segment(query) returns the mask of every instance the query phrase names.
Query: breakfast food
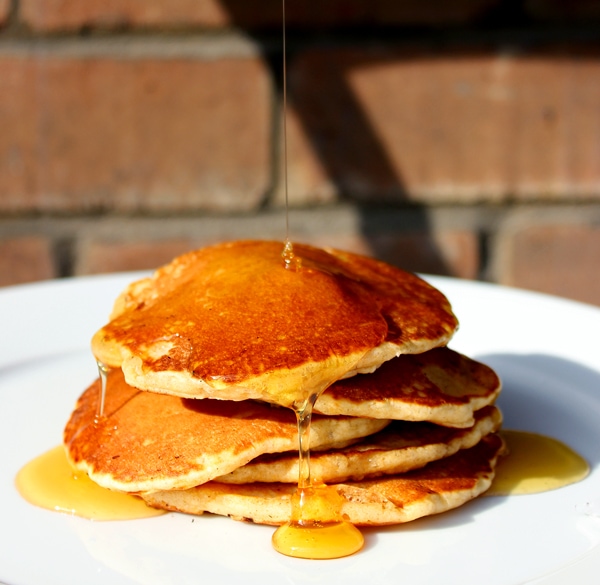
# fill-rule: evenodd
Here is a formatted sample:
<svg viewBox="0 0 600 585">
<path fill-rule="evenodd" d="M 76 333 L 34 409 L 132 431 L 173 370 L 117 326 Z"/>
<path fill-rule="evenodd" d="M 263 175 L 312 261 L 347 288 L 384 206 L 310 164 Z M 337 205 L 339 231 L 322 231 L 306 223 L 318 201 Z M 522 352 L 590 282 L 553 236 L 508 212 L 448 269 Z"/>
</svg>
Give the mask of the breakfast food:
<svg viewBox="0 0 600 585">
<path fill-rule="evenodd" d="M 264 453 L 275 453 L 297 449 L 297 426 L 293 411 L 254 401 L 195 400 L 141 391 L 128 385 L 120 371 L 114 370 L 109 375 L 104 417 L 97 418 L 97 403 L 101 388 L 98 380 L 83 393 L 64 431 L 64 439 L 70 459 L 76 468 L 87 473 L 95 482 L 107 488 L 134 493 L 164 489 L 183 489 L 200 484 L 232 471 Z M 311 427 L 311 446 L 316 449 L 340 446 L 374 433 L 388 425 L 388 420 L 347 417 L 333 417 L 314 415 Z"/>
<path fill-rule="evenodd" d="M 246 241 L 221 244 L 185 254 L 147 278 L 130 285 L 117 299 L 109 322 L 94 335 L 91 348 L 99 363 L 109 371 L 102 411 L 97 415 L 102 386 L 98 380 L 83 393 L 64 431 L 64 441 L 70 462 L 104 487 L 141 496 L 149 505 L 194 514 L 209 512 L 271 525 L 289 521 L 297 482 L 306 459 L 298 461 L 298 421 L 308 413 L 313 482 L 329 485 L 340 502 L 337 515 L 358 525 L 392 524 L 451 509 L 479 495 L 489 487 L 503 443 L 497 434 L 502 416 L 494 404 L 502 385 L 492 369 L 446 347 L 459 324 L 443 294 L 415 275 L 359 255 L 295 244 L 292 261 L 283 262 L 280 242 Z M 320 522 L 330 521 L 324 508 L 315 514 Z"/>
<path fill-rule="evenodd" d="M 288 406 L 308 395 L 318 394 L 339 378 L 372 371 L 384 362 L 403 353 L 420 353 L 448 343 L 458 324 L 445 297 L 420 278 L 373 259 L 337 251 L 327 251 L 304 245 L 294 245 L 298 268 L 285 270 L 281 256 L 281 242 L 244 241 L 216 245 L 183 255 L 157 271 L 154 276 L 131 285 L 117 301 L 110 322 L 93 336 L 92 349 L 96 358 L 109 367 L 122 369 L 128 383 L 138 388 L 190 398 L 257 399 Z"/>
<path fill-rule="evenodd" d="M 482 439 L 476 446 L 430 464 L 424 468 L 404 474 L 386 476 L 376 479 L 346 482 L 332 485 L 343 499 L 342 514 L 348 521 L 357 526 L 381 526 L 408 522 L 426 516 L 445 512 L 464 504 L 484 492 L 491 484 L 496 461 L 503 448 L 502 439 L 496 434 L 490 434 Z M 292 498 L 296 489 L 292 484 L 276 483 L 259 483 L 235 485 L 211 482 L 187 490 L 150 493 L 143 496 L 146 502 L 155 507 L 195 514 L 206 512 L 229 516 L 235 519 L 265 524 L 280 525 L 289 519 Z"/>
<path fill-rule="evenodd" d="M 497 406 L 487 406 L 476 413 L 476 420 L 471 428 L 456 429 L 424 422 L 393 421 L 382 430 L 346 446 L 328 450 L 315 449 L 311 456 L 311 474 L 317 481 L 326 483 L 348 481 L 402 473 L 425 466 L 429 463 L 452 455 L 460 450 L 474 446 L 484 437 L 499 430 L 503 418 Z M 299 474 L 297 453 L 288 452 L 279 454 L 262 455 L 230 473 L 215 478 L 220 483 L 246 484 L 251 483 L 297 483 Z"/>
</svg>

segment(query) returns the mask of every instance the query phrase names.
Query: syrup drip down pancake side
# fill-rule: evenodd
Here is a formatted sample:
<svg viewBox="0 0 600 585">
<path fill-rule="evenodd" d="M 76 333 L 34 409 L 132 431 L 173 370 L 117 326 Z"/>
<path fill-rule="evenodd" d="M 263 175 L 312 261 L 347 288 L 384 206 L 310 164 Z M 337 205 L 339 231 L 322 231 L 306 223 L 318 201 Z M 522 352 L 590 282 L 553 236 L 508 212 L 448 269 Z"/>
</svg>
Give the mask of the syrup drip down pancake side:
<svg viewBox="0 0 600 585">
<path fill-rule="evenodd" d="M 356 526 L 381 526 L 408 522 L 426 516 L 441 513 L 460 506 L 484 493 L 491 485 L 497 460 L 503 449 L 503 441 L 496 433 L 485 437 L 475 446 L 470 449 L 462 450 L 450 457 L 431 463 L 424 468 L 403 474 L 362 481 L 332 484 L 344 500 L 341 511 L 344 518 Z M 281 525 L 289 520 L 291 500 L 297 490 L 293 484 L 274 483 L 232 484 L 210 482 L 189 490 L 158 492 L 141 495 L 150 506 L 199 515 L 207 512 L 262 524 Z"/>
<path fill-rule="evenodd" d="M 95 416 L 101 382 L 96 381 L 82 395 L 65 428 L 63 438 L 68 458 L 76 470 L 87 472 L 91 479 L 100 485 L 114 490 L 133 493 L 163 489 L 186 489 L 234 470 L 261 454 L 298 449 L 296 418 L 291 410 L 252 401 L 193 400 L 142 391 L 127 385 L 120 370 L 113 370 L 109 375 L 104 417 Z M 381 430 L 390 421 L 349 417 L 332 417 L 315 415 L 312 422 L 311 443 L 315 449 L 344 444 Z"/>
<path fill-rule="evenodd" d="M 367 478 L 401 473 L 420 468 L 431 462 L 450 456 L 462 449 L 473 447 L 485 436 L 500 429 L 502 417 L 498 407 L 488 406 L 476 412 L 475 424 L 471 428 L 455 429 L 424 422 L 392 421 L 385 429 L 358 441 L 347 447 L 332 449 L 311 454 L 311 475 L 317 483 L 337 483 L 349 480 L 357 481 Z M 260 456 L 229 474 L 215 478 L 216 482 L 241 484 L 250 483 L 298 483 L 298 453 L 283 453 Z"/>
</svg>

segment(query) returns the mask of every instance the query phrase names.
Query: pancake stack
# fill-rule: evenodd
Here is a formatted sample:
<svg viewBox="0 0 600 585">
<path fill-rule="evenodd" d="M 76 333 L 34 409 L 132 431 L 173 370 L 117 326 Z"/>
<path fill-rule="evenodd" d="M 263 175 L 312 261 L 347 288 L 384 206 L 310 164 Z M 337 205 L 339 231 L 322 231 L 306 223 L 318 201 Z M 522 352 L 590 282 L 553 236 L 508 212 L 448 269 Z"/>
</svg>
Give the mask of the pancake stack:
<svg viewBox="0 0 600 585">
<path fill-rule="evenodd" d="M 373 259 L 344 252 L 294 244 L 292 257 L 282 258 L 283 245 L 277 242 L 245 241 L 226 243 L 191 252 L 176 259 L 150 277 L 130 285 L 116 300 L 110 322 L 94 335 L 91 348 L 97 360 L 109 371 L 103 412 L 98 416 L 101 387 L 99 379 L 82 394 L 64 430 L 64 443 L 71 463 L 105 488 L 139 495 L 151 506 L 193 514 L 208 512 L 275 526 L 289 521 L 299 474 L 297 421 L 294 412 L 314 403 L 310 435 L 312 481 L 333 486 L 344 499 L 342 514 L 355 525 L 391 525 L 455 508 L 489 488 L 503 443 L 497 434 L 502 416 L 494 403 L 500 391 L 500 380 L 490 368 L 446 347 L 459 324 L 445 296 L 420 278 Z"/>
</svg>

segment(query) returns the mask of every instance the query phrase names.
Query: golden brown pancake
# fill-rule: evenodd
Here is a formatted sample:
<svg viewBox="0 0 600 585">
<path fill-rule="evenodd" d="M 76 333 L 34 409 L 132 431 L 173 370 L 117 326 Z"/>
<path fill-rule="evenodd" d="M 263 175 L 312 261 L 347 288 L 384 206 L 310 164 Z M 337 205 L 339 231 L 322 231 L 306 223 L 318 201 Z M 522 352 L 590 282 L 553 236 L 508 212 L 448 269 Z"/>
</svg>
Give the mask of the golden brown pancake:
<svg viewBox="0 0 600 585">
<path fill-rule="evenodd" d="M 230 472 L 261 454 L 297 449 L 298 441 L 296 419 L 291 410 L 252 401 L 239 402 L 206 400 L 192 400 L 141 391 L 126 384 L 121 371 L 115 370 L 109 374 L 104 417 L 96 418 L 101 383 L 97 381 L 82 394 L 64 432 L 64 442 L 69 460 L 77 469 L 87 472 L 92 480 L 104 487 L 120 491 L 133 492 L 163 489 L 182 489 L 191 487 Z M 324 448 L 371 434 L 384 428 L 390 421 L 314 415 L 311 431 L 311 442 L 315 448 Z"/>
<path fill-rule="evenodd" d="M 487 366 L 446 348 L 437 348 L 420 354 L 402 355 L 385 363 L 373 373 L 368 375 L 359 375 L 334 383 L 317 400 L 313 411 L 324 414 L 380 418 L 413 421 L 428 421 L 447 426 L 466 427 L 474 424 L 473 412 L 495 401 L 501 390 L 501 383 L 496 373 Z"/>
<path fill-rule="evenodd" d="M 500 410 L 492 405 L 477 411 L 475 424 L 469 429 L 455 429 L 424 422 L 393 421 L 384 429 L 359 441 L 348 447 L 313 453 L 311 457 L 311 476 L 316 483 L 335 483 L 351 480 L 355 481 L 387 474 L 396 474 L 419 468 L 431 462 L 452 455 L 461 449 L 473 447 L 485 436 L 498 430 L 502 421 Z M 259 482 L 264 483 L 276 482 L 298 483 L 298 453 L 283 453 L 260 456 L 226 475 L 215 478 L 217 482 L 239 484 Z"/>
<path fill-rule="evenodd" d="M 148 278 L 129 286 L 116 302 L 111 321 L 95 335 L 91 344 L 96 358 L 110 367 L 121 367 L 128 382 L 137 388 L 193 398 L 259 399 L 287 406 L 325 389 L 332 381 L 361 372 L 370 372 L 389 359 L 403 353 L 419 353 L 447 344 L 458 324 L 444 295 L 418 277 L 373 259 L 349 253 L 295 244 L 293 269 L 284 267 L 282 242 L 246 241 L 225 243 L 184 254 Z"/>
<path fill-rule="evenodd" d="M 356 525 L 386 525 L 408 522 L 424 516 L 440 513 L 459 506 L 476 497 L 489 488 L 493 479 L 496 461 L 503 448 L 503 443 L 498 435 L 492 434 L 485 437 L 474 447 L 460 451 L 453 456 L 431 463 L 424 468 L 403 474 L 368 480 L 336 484 L 336 489 L 346 500 L 342 507 L 342 514 L 350 522 Z M 162 491 L 141 496 L 152 506 L 192 514 L 212 513 L 257 523 L 277 525 L 290 521 L 291 499 L 296 490 L 295 485 L 282 483 L 226 484 L 213 481 L 191 489 L 179 491 Z"/>
</svg>

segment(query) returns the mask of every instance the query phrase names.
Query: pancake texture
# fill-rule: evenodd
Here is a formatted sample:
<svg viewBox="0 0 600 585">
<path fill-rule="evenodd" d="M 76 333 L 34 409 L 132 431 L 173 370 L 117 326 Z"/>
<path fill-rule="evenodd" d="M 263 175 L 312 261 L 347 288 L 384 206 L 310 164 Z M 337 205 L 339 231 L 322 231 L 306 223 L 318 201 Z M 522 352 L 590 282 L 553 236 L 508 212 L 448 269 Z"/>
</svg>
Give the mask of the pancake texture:
<svg viewBox="0 0 600 585">
<path fill-rule="evenodd" d="M 229 400 L 258 399 L 287 406 L 321 392 L 335 380 L 361 373 L 371 372 L 387 360 L 404 353 L 421 353 L 449 343 L 458 323 L 444 294 L 414 275 L 374 259 L 335 250 L 324 250 L 294 243 L 295 262 L 287 269 L 282 257 L 282 242 L 244 241 L 216 245 L 185 254 L 147 278 L 129 286 L 116 301 L 110 322 L 95 334 L 91 344 L 95 357 L 107 366 L 122 369 L 128 383 L 137 388 L 191 398 L 217 398 Z"/>
<path fill-rule="evenodd" d="M 423 422 L 392 421 L 386 428 L 345 448 L 313 453 L 310 460 L 311 476 L 317 484 L 348 481 L 401 473 L 422 467 L 429 463 L 452 455 L 461 449 L 474 447 L 483 437 L 500 429 L 502 418 L 499 409 L 489 405 L 477 412 L 475 424 L 467 429 L 454 429 Z M 299 474 L 298 453 L 284 453 L 261 456 L 228 474 L 215 478 L 216 482 L 242 484 L 258 482 L 263 483 L 297 483 Z"/>
<path fill-rule="evenodd" d="M 320 492 L 342 502 L 342 517 L 359 526 L 380 526 L 401 523 L 452 509 L 482 494 L 491 484 L 497 459 L 505 447 L 498 433 L 503 417 L 494 404 L 502 388 L 499 378 L 489 367 L 447 348 L 459 324 L 445 295 L 420 278 L 373 258 L 295 243 L 285 254 L 282 242 L 237 240 L 183 254 L 150 276 L 129 285 L 116 300 L 108 323 L 93 335 L 91 352 L 108 373 L 102 413 L 98 412 L 102 387 L 99 379 L 82 393 L 64 430 L 63 440 L 69 462 L 102 487 L 141 496 L 151 506 L 193 514 L 212 513 L 263 524 L 280 525 L 290 520 L 299 483 L 306 486 L 311 480 L 329 486 Z M 311 432 L 302 434 L 303 450 L 310 443 L 310 475 L 306 458 L 299 474 L 299 427 L 306 412 Z M 330 517 L 316 504 L 312 511 L 317 522 L 327 522 Z"/>
<path fill-rule="evenodd" d="M 317 400 L 314 411 L 322 414 L 380 418 L 411 421 L 427 421 L 447 426 L 460 427 L 471 427 L 474 422 L 473 412 L 494 403 L 501 390 L 501 383 L 496 373 L 489 367 L 445 347 L 433 349 L 424 353 L 402 355 L 385 363 L 372 374 L 356 376 L 333 383 Z"/>
<path fill-rule="evenodd" d="M 496 462 L 503 449 L 502 439 L 496 433 L 485 437 L 475 446 L 470 449 L 462 450 L 452 456 L 432 463 L 421 469 L 402 474 L 369 480 L 336 484 L 335 487 L 345 500 L 342 509 L 343 516 L 350 522 L 359 526 L 379 526 L 408 522 L 424 516 L 441 513 L 464 504 L 486 491 L 492 483 Z M 160 492 L 141 495 L 148 504 L 155 507 L 197 515 L 207 512 L 262 524 L 280 525 L 290 520 L 291 499 L 296 490 L 295 485 L 279 483 L 263 483 L 238 485 L 210 482 L 189 490 Z"/>
<path fill-rule="evenodd" d="M 83 393 L 65 428 L 63 440 L 69 460 L 76 469 L 87 472 L 91 479 L 100 485 L 114 490 L 133 493 L 156 490 L 179 490 L 193 487 L 230 472 L 262 454 L 298 449 L 297 421 L 291 410 L 252 401 L 238 401 L 194 400 L 140 391 L 128 385 L 118 369 L 109 374 L 104 417 L 97 417 L 97 406 L 101 388 L 98 380 Z M 357 439 L 382 430 L 390 421 L 314 415 L 311 429 L 311 443 L 316 448 L 326 448 Z"/>
</svg>

